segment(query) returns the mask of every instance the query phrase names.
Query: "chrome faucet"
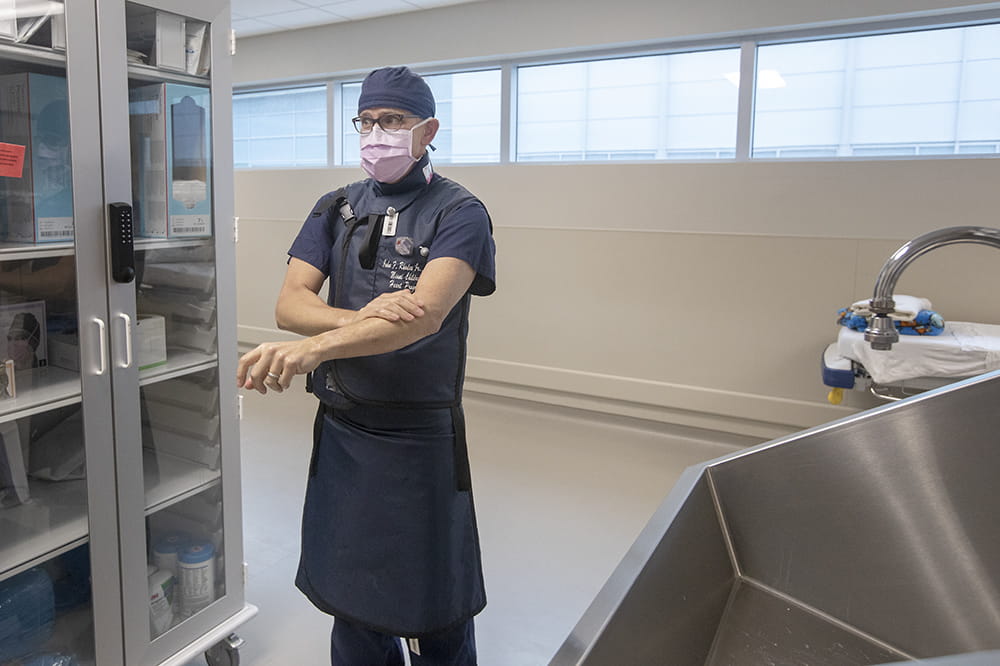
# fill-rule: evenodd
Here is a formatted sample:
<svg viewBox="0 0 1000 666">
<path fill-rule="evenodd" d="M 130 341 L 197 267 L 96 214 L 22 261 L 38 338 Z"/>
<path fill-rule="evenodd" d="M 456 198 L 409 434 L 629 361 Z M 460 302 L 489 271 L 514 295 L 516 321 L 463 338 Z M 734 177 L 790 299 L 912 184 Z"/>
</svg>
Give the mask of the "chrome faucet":
<svg viewBox="0 0 1000 666">
<path fill-rule="evenodd" d="M 882 267 L 877 277 L 873 297 L 870 302 L 870 308 L 873 314 L 865 331 L 865 339 L 874 350 L 888 350 L 900 337 L 889 315 L 896 309 L 892 296 L 897 281 L 907 266 L 918 257 L 936 248 L 959 243 L 975 243 L 989 245 L 1000 249 L 1000 229 L 970 226 L 958 226 L 940 229 L 927 233 L 907 242 L 892 254 Z"/>
</svg>

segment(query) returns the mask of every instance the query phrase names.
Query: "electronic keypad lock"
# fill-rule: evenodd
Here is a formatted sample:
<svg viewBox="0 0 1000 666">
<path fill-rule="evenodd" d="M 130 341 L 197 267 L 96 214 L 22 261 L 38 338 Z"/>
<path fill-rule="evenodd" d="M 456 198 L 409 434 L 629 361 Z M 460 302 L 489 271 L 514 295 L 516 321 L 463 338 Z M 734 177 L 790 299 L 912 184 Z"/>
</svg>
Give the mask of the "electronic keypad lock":
<svg viewBox="0 0 1000 666">
<path fill-rule="evenodd" d="M 126 283 L 133 281 L 135 276 L 133 240 L 133 226 L 132 205 L 123 202 L 109 203 L 109 223 L 112 278 L 117 282 Z"/>
</svg>

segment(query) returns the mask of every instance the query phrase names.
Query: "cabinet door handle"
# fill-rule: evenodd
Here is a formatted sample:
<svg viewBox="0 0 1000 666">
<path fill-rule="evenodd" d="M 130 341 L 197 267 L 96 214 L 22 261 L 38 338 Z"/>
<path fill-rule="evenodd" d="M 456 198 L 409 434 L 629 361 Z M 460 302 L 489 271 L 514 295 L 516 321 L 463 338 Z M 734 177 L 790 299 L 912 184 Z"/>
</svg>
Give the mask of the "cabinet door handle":
<svg viewBox="0 0 1000 666">
<path fill-rule="evenodd" d="M 120 364 L 120 368 L 127 368 L 131 365 L 133 360 L 132 339 L 132 326 L 131 319 L 126 313 L 119 313 L 119 317 L 123 320 L 125 327 L 125 358 L 124 362 Z"/>
<path fill-rule="evenodd" d="M 100 363 L 99 368 L 96 373 L 97 376 L 103 375 L 106 371 L 106 353 L 105 351 L 107 342 L 106 325 L 102 319 L 94 317 L 91 321 L 96 324 L 98 328 L 99 338 L 99 355 Z"/>
</svg>

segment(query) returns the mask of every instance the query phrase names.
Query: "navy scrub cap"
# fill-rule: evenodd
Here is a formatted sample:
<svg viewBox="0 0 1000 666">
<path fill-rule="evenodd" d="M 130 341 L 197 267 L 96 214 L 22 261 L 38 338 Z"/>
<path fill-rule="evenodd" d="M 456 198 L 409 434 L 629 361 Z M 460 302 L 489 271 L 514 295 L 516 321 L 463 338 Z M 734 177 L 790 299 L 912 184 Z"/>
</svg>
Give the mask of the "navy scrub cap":
<svg viewBox="0 0 1000 666">
<path fill-rule="evenodd" d="M 364 80 L 358 103 L 358 112 L 368 109 L 382 107 L 396 108 L 408 111 L 423 118 L 434 117 L 436 108 L 433 93 L 423 78 L 405 66 L 389 67 L 373 70 Z"/>
</svg>

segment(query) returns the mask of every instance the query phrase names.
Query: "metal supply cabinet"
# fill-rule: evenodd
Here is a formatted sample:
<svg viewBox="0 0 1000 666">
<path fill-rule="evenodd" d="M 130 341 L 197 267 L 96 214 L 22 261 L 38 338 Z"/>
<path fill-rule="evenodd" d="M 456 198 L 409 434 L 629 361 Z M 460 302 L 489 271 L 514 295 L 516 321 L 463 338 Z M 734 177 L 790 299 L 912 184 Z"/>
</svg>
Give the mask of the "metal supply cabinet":
<svg viewBox="0 0 1000 666">
<path fill-rule="evenodd" d="M 235 628 L 256 612 L 244 600 L 236 351 L 229 4 L 218 1 L 61 0 L 43 3 L 0 0 L 0 329 L 0 528 L 0 664 L 47 655 L 77 665 L 181 664 L 207 650 L 210 664 L 237 664 Z"/>
</svg>

